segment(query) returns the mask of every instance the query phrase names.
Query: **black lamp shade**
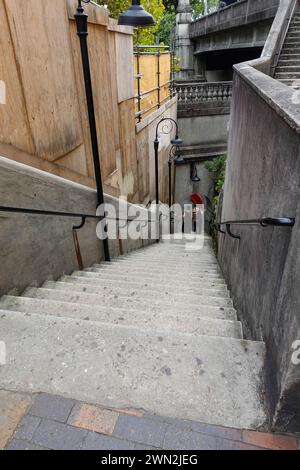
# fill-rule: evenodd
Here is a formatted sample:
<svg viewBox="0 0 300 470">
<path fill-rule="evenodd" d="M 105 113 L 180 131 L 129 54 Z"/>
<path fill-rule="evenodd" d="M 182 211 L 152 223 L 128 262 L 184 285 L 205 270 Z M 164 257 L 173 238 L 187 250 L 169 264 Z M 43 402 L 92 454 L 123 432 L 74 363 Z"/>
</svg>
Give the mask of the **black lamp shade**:
<svg viewBox="0 0 300 470">
<path fill-rule="evenodd" d="M 132 0 L 132 5 L 128 9 L 128 10 L 121 14 L 118 23 L 120 25 L 128 26 L 139 27 L 155 26 L 155 21 L 152 15 L 145 10 L 140 4 L 140 0 Z"/>
<path fill-rule="evenodd" d="M 194 183 L 199 183 L 201 180 L 198 175 L 196 163 L 192 163 L 191 168 L 191 181 Z"/>
<path fill-rule="evenodd" d="M 181 165 L 185 164 L 185 160 L 183 156 L 179 154 L 179 155 L 176 156 L 175 160 L 175 164 L 177 165 Z"/>
<path fill-rule="evenodd" d="M 174 145 L 179 146 L 183 144 L 183 140 L 180 137 L 176 136 L 174 140 L 173 138 L 171 141 L 171 144 Z"/>
</svg>

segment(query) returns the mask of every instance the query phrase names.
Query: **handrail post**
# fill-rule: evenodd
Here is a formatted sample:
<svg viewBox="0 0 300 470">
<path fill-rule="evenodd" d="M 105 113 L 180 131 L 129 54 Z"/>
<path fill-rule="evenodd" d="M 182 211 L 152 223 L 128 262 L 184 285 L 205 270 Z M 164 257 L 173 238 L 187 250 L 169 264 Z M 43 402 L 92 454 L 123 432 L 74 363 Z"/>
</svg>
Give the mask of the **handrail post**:
<svg viewBox="0 0 300 470">
<path fill-rule="evenodd" d="M 156 239 L 156 243 L 159 243 L 160 236 L 159 233 L 159 175 L 158 160 L 159 154 L 158 156 L 159 146 L 159 141 L 157 136 L 154 142 L 155 156 L 155 183 L 156 203 L 156 233 L 157 237 Z"/>
<path fill-rule="evenodd" d="M 157 55 L 157 84 L 158 90 L 157 88 L 158 100 L 158 106 L 157 104 L 158 110 L 160 107 L 160 74 L 161 76 L 160 67 L 160 51 L 158 48 Z"/>
<path fill-rule="evenodd" d="M 80 0 L 78 0 L 77 14 L 76 12 L 75 17 L 77 28 L 77 34 L 80 40 L 81 56 L 85 87 L 88 115 L 89 121 L 90 135 L 92 147 L 94 167 L 97 192 L 97 207 L 104 204 L 104 196 L 101 171 L 100 160 L 95 113 L 92 82 L 88 47 L 87 43 L 88 31 L 88 16 L 85 12 Z M 105 260 L 110 262 L 110 257 L 108 239 L 104 239 L 103 242 Z M 86 0 L 85 3 L 89 3 Z"/>
</svg>

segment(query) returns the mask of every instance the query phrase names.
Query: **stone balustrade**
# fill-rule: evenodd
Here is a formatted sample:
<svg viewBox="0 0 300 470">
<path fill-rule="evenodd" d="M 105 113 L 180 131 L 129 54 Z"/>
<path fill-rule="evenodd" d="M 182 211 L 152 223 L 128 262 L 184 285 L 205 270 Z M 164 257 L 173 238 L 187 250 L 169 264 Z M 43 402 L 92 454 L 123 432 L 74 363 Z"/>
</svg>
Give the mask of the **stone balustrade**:
<svg viewBox="0 0 300 470">
<path fill-rule="evenodd" d="M 218 102 L 219 103 L 224 104 L 224 102 L 230 103 L 232 95 L 232 82 L 221 82 L 199 83 L 188 83 L 176 83 L 176 90 L 178 97 L 178 103 L 179 107 L 183 107 L 193 105 L 197 105 L 200 103 Z"/>
</svg>

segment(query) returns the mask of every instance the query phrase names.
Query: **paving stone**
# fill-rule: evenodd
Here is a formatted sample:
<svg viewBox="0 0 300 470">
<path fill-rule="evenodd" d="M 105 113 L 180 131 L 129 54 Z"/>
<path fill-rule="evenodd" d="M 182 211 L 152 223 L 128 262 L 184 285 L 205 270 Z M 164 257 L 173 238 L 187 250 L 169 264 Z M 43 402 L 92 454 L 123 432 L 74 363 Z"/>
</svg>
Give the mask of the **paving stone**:
<svg viewBox="0 0 300 470">
<path fill-rule="evenodd" d="M 35 433 L 33 439 L 33 443 L 38 445 L 44 447 L 55 450 L 80 450 L 88 431 L 69 426 L 68 425 L 45 419 L 44 418 Z"/>
<path fill-rule="evenodd" d="M 74 400 L 54 395 L 44 393 L 37 396 L 31 408 L 29 413 L 32 415 L 57 421 L 64 423 L 66 422 L 70 414 L 72 409 L 76 402 Z"/>
<path fill-rule="evenodd" d="M 144 444 L 156 447 L 162 447 L 164 437 L 167 427 L 167 423 L 157 422 L 149 419 L 123 415 L 120 415 L 117 422 L 113 435 L 116 437 L 130 441 L 133 441 L 137 443 Z"/>
<path fill-rule="evenodd" d="M 50 450 L 46 448 L 35 444 L 31 442 L 25 441 L 26 440 L 13 439 L 9 444 L 6 449 L 7 450 L 20 450 L 24 451 L 25 450 L 31 451 L 35 451 Z"/>
<path fill-rule="evenodd" d="M 269 449 L 276 450 L 298 450 L 298 446 L 297 439 L 293 437 L 289 436 L 280 435 L 250 431 L 243 431 L 243 441 L 250 444 Z"/>
<path fill-rule="evenodd" d="M 134 446 L 134 450 L 135 450 L 139 451 L 137 450 L 148 451 L 146 450 L 152 451 L 163 450 L 155 447 L 149 446 L 148 446 L 144 444 L 135 444 Z"/>
<path fill-rule="evenodd" d="M 82 428 L 102 434 L 110 435 L 113 433 L 119 414 L 115 412 L 91 405 L 78 403 L 74 407 L 70 416 L 68 420 L 68 424 L 81 428 Z"/>
<path fill-rule="evenodd" d="M 242 441 L 242 431 L 237 429 L 232 428 L 228 428 L 221 426 L 210 425 L 202 423 L 191 421 L 190 424 L 191 429 L 196 432 L 204 433 L 205 434 L 223 438 L 238 441 Z"/>
<path fill-rule="evenodd" d="M 219 438 L 217 438 L 217 450 L 264 450 L 260 447 L 254 446 L 246 443 Z"/>
<path fill-rule="evenodd" d="M 81 449 L 84 450 L 134 450 L 134 443 L 119 439 L 98 434 L 93 432 L 89 432 L 83 443 Z"/>
<path fill-rule="evenodd" d="M 114 410 L 114 411 L 121 414 L 124 414 L 137 417 L 142 417 L 145 415 L 145 411 L 140 409 L 128 408 L 118 408 Z"/>
<path fill-rule="evenodd" d="M 34 433 L 36 430 L 41 421 L 41 418 L 29 415 L 26 415 L 21 422 L 14 436 L 14 439 L 30 441 L 33 437 Z"/>
<path fill-rule="evenodd" d="M 11 438 L 13 434 L 19 423 L 25 414 L 31 402 L 31 398 L 29 396 L 11 392 L 0 390 L 0 449 L 4 449 L 8 442 Z"/>
<path fill-rule="evenodd" d="M 155 415 L 147 414 L 145 416 L 150 419 L 157 421 L 165 422 L 185 429 L 185 430 L 198 432 L 204 434 L 233 440 L 242 441 L 242 430 L 226 427 L 215 425 L 211 425 L 195 421 L 187 420 L 182 420 L 177 418 L 163 417 Z"/>
<path fill-rule="evenodd" d="M 202 434 L 192 431 L 188 430 L 184 427 L 178 426 L 174 426 L 170 425 L 167 430 L 164 441 L 163 448 L 169 450 L 215 450 L 217 446 L 217 441 L 215 437 Z"/>
</svg>

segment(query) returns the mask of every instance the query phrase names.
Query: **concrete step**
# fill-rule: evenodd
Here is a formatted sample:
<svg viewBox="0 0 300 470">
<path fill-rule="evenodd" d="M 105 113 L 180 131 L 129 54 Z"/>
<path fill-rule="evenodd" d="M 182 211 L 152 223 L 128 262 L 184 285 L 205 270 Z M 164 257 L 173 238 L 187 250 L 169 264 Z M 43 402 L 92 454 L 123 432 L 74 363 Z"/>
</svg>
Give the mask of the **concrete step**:
<svg viewBox="0 0 300 470">
<path fill-rule="evenodd" d="M 299 60 L 300 58 L 300 53 L 293 53 L 282 51 L 280 55 L 280 60 L 293 60 L 291 61 Z"/>
<path fill-rule="evenodd" d="M 203 296 L 223 299 L 227 300 L 229 298 L 229 294 L 228 290 L 214 288 L 216 289 L 210 289 L 200 288 L 192 292 L 187 291 L 187 293 L 184 288 L 178 288 L 177 292 L 171 291 L 159 286 L 153 291 L 149 289 L 142 290 L 138 289 L 133 289 L 130 284 L 125 288 L 107 288 L 97 285 L 98 286 L 92 285 L 86 283 L 82 284 L 75 281 L 71 277 L 68 282 L 58 282 L 48 281 L 44 283 L 43 288 L 67 291 L 83 292 L 90 294 L 95 294 L 101 296 L 117 296 L 120 298 L 132 298 L 151 301 L 154 295 L 156 295 L 165 300 L 173 303 L 179 300 L 188 300 L 191 302 L 195 302 L 200 301 Z"/>
<path fill-rule="evenodd" d="M 192 296 L 185 296 L 169 299 L 163 298 L 161 299 L 154 295 L 152 299 L 144 298 L 145 299 L 115 295 L 111 296 L 88 293 L 80 291 L 76 291 L 72 288 L 66 287 L 63 291 L 62 289 L 32 288 L 27 289 L 22 296 L 29 297 L 56 300 L 93 305 L 109 306 L 120 308 L 148 309 L 149 307 L 154 306 L 162 309 L 170 307 L 170 308 L 188 311 L 197 311 L 197 306 L 229 307 L 233 307 L 232 299 L 219 297 L 205 296 L 197 296 L 196 302 Z"/>
<path fill-rule="evenodd" d="M 14 300 L 14 305 L 18 305 L 18 308 L 15 306 L 14 310 L 18 310 L 22 304 L 22 311 L 28 306 L 33 312 L 40 313 L 42 308 L 49 310 L 52 304 L 57 316 L 63 316 L 65 307 L 67 311 L 69 305 L 74 307 L 70 309 L 76 311 L 80 310 L 86 317 L 97 315 L 97 312 L 101 312 L 101 314 L 113 317 L 119 313 L 119 318 L 123 318 L 126 312 L 131 312 L 135 315 L 139 314 L 143 317 L 149 315 L 154 318 L 159 317 L 162 313 L 168 317 L 189 316 L 192 320 L 199 317 L 213 319 L 233 321 L 237 321 L 237 315 L 234 307 L 225 307 L 183 304 L 177 311 L 169 304 L 163 304 L 163 305 L 147 303 L 141 308 L 136 303 L 129 307 L 122 305 L 121 307 L 101 304 L 75 303 L 69 300 L 70 296 L 66 299 L 46 298 L 33 292 L 32 295 L 28 292 L 29 296 L 17 297 L 12 297 Z M 11 296 L 3 296 L 3 302 L 7 303 L 7 299 L 11 299 Z M 61 298 L 61 292 L 58 292 L 58 293 Z"/>
<path fill-rule="evenodd" d="M 177 296 L 179 293 L 183 295 L 212 295 L 212 297 L 217 297 L 221 296 L 228 297 L 229 293 L 227 288 L 222 286 L 214 286 L 210 287 L 199 285 L 196 289 L 187 285 L 178 284 L 178 283 L 171 286 L 166 286 L 163 284 L 150 286 L 143 283 L 135 285 L 131 283 L 126 285 L 118 285 L 120 286 L 109 284 L 106 285 L 98 279 L 88 279 L 83 277 L 69 276 L 62 276 L 59 280 L 59 284 L 64 283 L 73 284 L 74 286 L 80 286 L 83 292 L 100 293 L 111 295 L 116 294 L 121 294 L 125 293 L 131 295 L 142 296 L 153 296 L 153 291 L 160 295 Z M 43 287 L 47 288 L 47 284 Z"/>
<path fill-rule="evenodd" d="M 284 44 L 281 54 L 287 54 L 291 55 L 291 54 L 295 55 L 299 57 L 300 45 L 300 41 L 299 44 L 296 45 L 292 44 Z"/>
<path fill-rule="evenodd" d="M 292 72 L 294 73 L 288 72 L 276 72 L 275 74 L 275 78 L 278 79 L 287 79 L 291 80 L 296 79 L 300 79 L 300 72 Z"/>
<path fill-rule="evenodd" d="M 172 252 L 166 253 L 165 252 L 157 253 L 150 252 L 145 254 L 140 254 L 125 256 L 113 259 L 112 262 L 120 262 L 132 260 L 132 261 L 139 260 L 144 260 L 159 259 L 175 260 L 178 262 L 192 262 L 210 260 L 216 263 L 216 258 L 215 254 L 210 254 L 194 253 L 192 257 L 190 254 L 182 253 L 176 253 Z"/>
<path fill-rule="evenodd" d="M 289 30 L 286 36 L 286 39 L 298 37 L 296 38 L 300 38 L 300 29 L 294 28 L 296 29 L 289 29 Z"/>
<path fill-rule="evenodd" d="M 293 87 L 296 88 L 298 87 L 295 85 L 295 81 L 293 80 L 287 79 L 289 80 L 281 79 L 279 81 L 287 86 Z"/>
<path fill-rule="evenodd" d="M 277 70 L 280 67 L 300 67 L 300 57 L 299 59 L 291 60 L 280 59 L 278 63 Z"/>
<path fill-rule="evenodd" d="M 144 255 L 134 255 L 126 257 L 121 257 L 117 259 L 111 260 L 114 262 L 138 262 L 140 261 L 151 262 L 152 260 L 172 263 L 176 262 L 177 264 L 182 263 L 191 264 L 208 263 L 217 264 L 217 261 L 215 255 L 192 256 L 171 254 L 164 254 L 166 253 L 158 254 L 149 253 Z"/>
<path fill-rule="evenodd" d="M 282 50 L 285 51 L 289 50 L 293 51 L 294 50 L 298 50 L 299 46 L 299 43 L 295 41 L 290 40 L 285 42 L 284 43 Z"/>
<path fill-rule="evenodd" d="M 109 287 L 111 286 L 120 287 L 128 287 L 128 281 L 121 276 L 116 275 L 112 275 L 109 277 L 103 276 L 96 273 L 81 271 L 76 271 L 70 277 L 81 278 L 82 282 L 101 283 L 101 285 Z M 178 289 L 178 283 L 172 278 L 171 280 L 167 279 L 163 276 L 153 279 L 152 278 L 146 279 L 142 279 L 137 275 L 136 277 L 132 277 L 130 284 L 132 288 L 146 288 L 155 289 L 157 285 L 161 285 L 166 288 L 173 288 Z M 184 288 L 195 289 L 202 287 L 206 288 L 217 287 L 227 289 L 225 281 L 221 280 L 208 281 L 205 279 L 194 281 L 189 280 L 191 279 L 180 280 Z M 59 279 L 63 281 L 63 278 Z"/>
<path fill-rule="evenodd" d="M 298 46 L 300 44 L 300 40 L 298 36 L 298 35 L 289 34 L 286 38 L 284 44 L 285 45 L 292 45 L 296 44 Z"/>
<path fill-rule="evenodd" d="M 95 306 L 79 305 L 71 303 L 21 297 L 5 296 L 0 302 L 0 310 L 15 311 L 30 314 L 50 315 L 60 317 L 77 319 L 85 321 L 94 321 L 100 323 L 106 324 L 138 327 L 142 329 L 158 330 L 171 332 L 176 331 L 189 334 L 229 337 L 242 339 L 242 327 L 240 322 L 236 321 L 232 321 L 224 319 L 214 318 L 214 315 L 219 315 L 219 311 L 214 310 L 211 312 L 207 309 L 203 311 L 203 315 L 197 315 L 177 313 L 169 310 L 156 312 L 149 311 L 129 310 L 100 307 Z"/>
<path fill-rule="evenodd" d="M 156 258 L 150 259 L 144 259 L 116 261 L 112 261 L 105 266 L 112 266 L 133 267 L 148 266 L 151 270 L 152 268 L 157 269 L 164 268 L 169 270 L 172 269 L 187 269 L 198 270 L 202 268 L 209 269 L 219 270 L 220 268 L 218 263 L 211 260 L 200 260 L 192 262 L 189 262 L 178 260 L 171 261 L 163 258 L 162 259 Z"/>
<path fill-rule="evenodd" d="M 180 266 L 173 268 L 167 265 L 166 266 L 157 264 L 150 266 L 146 263 L 137 264 L 135 263 L 127 264 L 122 263 L 118 264 L 109 263 L 107 264 L 96 264 L 92 267 L 95 269 L 101 270 L 104 272 L 121 272 L 125 273 L 138 272 L 144 272 L 142 271 L 150 272 L 154 275 L 157 273 L 163 273 L 167 274 L 174 269 L 183 273 L 190 274 L 214 274 L 221 275 L 221 271 L 219 267 L 204 266 L 194 267 L 188 268 L 190 267 Z"/>
<path fill-rule="evenodd" d="M 147 283 L 151 283 L 157 285 L 157 283 L 171 284 L 178 283 L 188 283 L 189 286 L 196 287 L 203 284 L 204 285 L 211 283 L 221 285 L 219 284 L 225 285 L 225 282 L 222 276 L 217 276 L 213 275 L 209 276 L 198 275 L 194 276 L 186 276 L 186 274 L 171 272 L 167 277 L 163 274 L 159 274 L 154 276 L 150 273 L 144 273 L 141 278 L 141 272 L 131 273 L 131 278 L 132 282 L 138 282 L 142 281 Z M 95 276 L 100 279 L 112 282 L 117 281 L 125 282 L 128 286 L 128 280 L 122 273 L 106 272 L 104 277 L 102 270 L 96 270 L 92 268 L 91 270 L 87 271 L 87 270 L 75 272 L 74 275 L 77 276 L 86 276 L 93 277 Z"/>
<path fill-rule="evenodd" d="M 76 276 L 73 272 L 72 276 L 62 276 L 58 281 L 65 282 L 74 282 L 82 284 L 88 284 L 102 287 L 108 289 L 116 288 L 117 289 L 128 289 L 128 283 L 125 279 L 123 282 L 109 281 L 102 277 L 82 276 Z M 134 282 L 131 278 L 130 285 L 131 289 L 152 290 L 156 290 L 158 285 L 163 290 L 178 292 L 179 284 L 178 282 L 162 282 L 158 283 L 154 281 L 150 282 L 145 282 L 143 278 Z M 201 289 L 206 289 L 212 291 L 228 292 L 227 286 L 224 284 L 218 284 L 211 282 L 199 282 L 195 285 L 191 285 L 186 279 L 186 282 L 180 282 L 180 289 L 185 292 L 197 292 Z"/>
<path fill-rule="evenodd" d="M 276 73 L 287 72 L 295 72 L 300 73 L 300 62 L 299 60 L 299 65 L 290 65 L 282 64 L 284 65 L 279 64 L 276 69 Z"/>
<path fill-rule="evenodd" d="M 265 423 L 266 416 L 263 404 L 263 392 L 262 381 L 265 351 L 264 344 L 235 339 L 162 332 L 158 335 L 138 328 L 99 324 L 92 322 L 38 315 L 27 316 L 23 313 L 2 311 L 0 317 L 1 340 L 5 342 L 8 352 L 6 365 L 0 367 L 0 388 L 33 393 L 46 392 L 108 407 L 131 407 L 144 409 L 154 414 L 244 429 L 257 429 Z"/>
<path fill-rule="evenodd" d="M 201 282 L 202 279 L 209 280 L 224 280 L 221 274 L 207 271 L 199 272 L 188 272 L 185 270 L 169 270 L 169 272 L 165 272 L 165 270 L 157 271 L 153 272 L 152 270 L 150 271 L 143 267 L 144 268 L 126 269 L 116 269 L 112 270 L 99 268 L 87 268 L 84 272 L 98 273 L 100 275 L 108 278 L 112 276 L 122 276 L 124 280 L 128 278 L 129 273 L 131 278 L 133 276 L 138 276 L 144 279 L 158 279 L 162 276 L 164 279 L 175 280 L 189 280 L 197 282 L 197 281 Z"/>
</svg>

